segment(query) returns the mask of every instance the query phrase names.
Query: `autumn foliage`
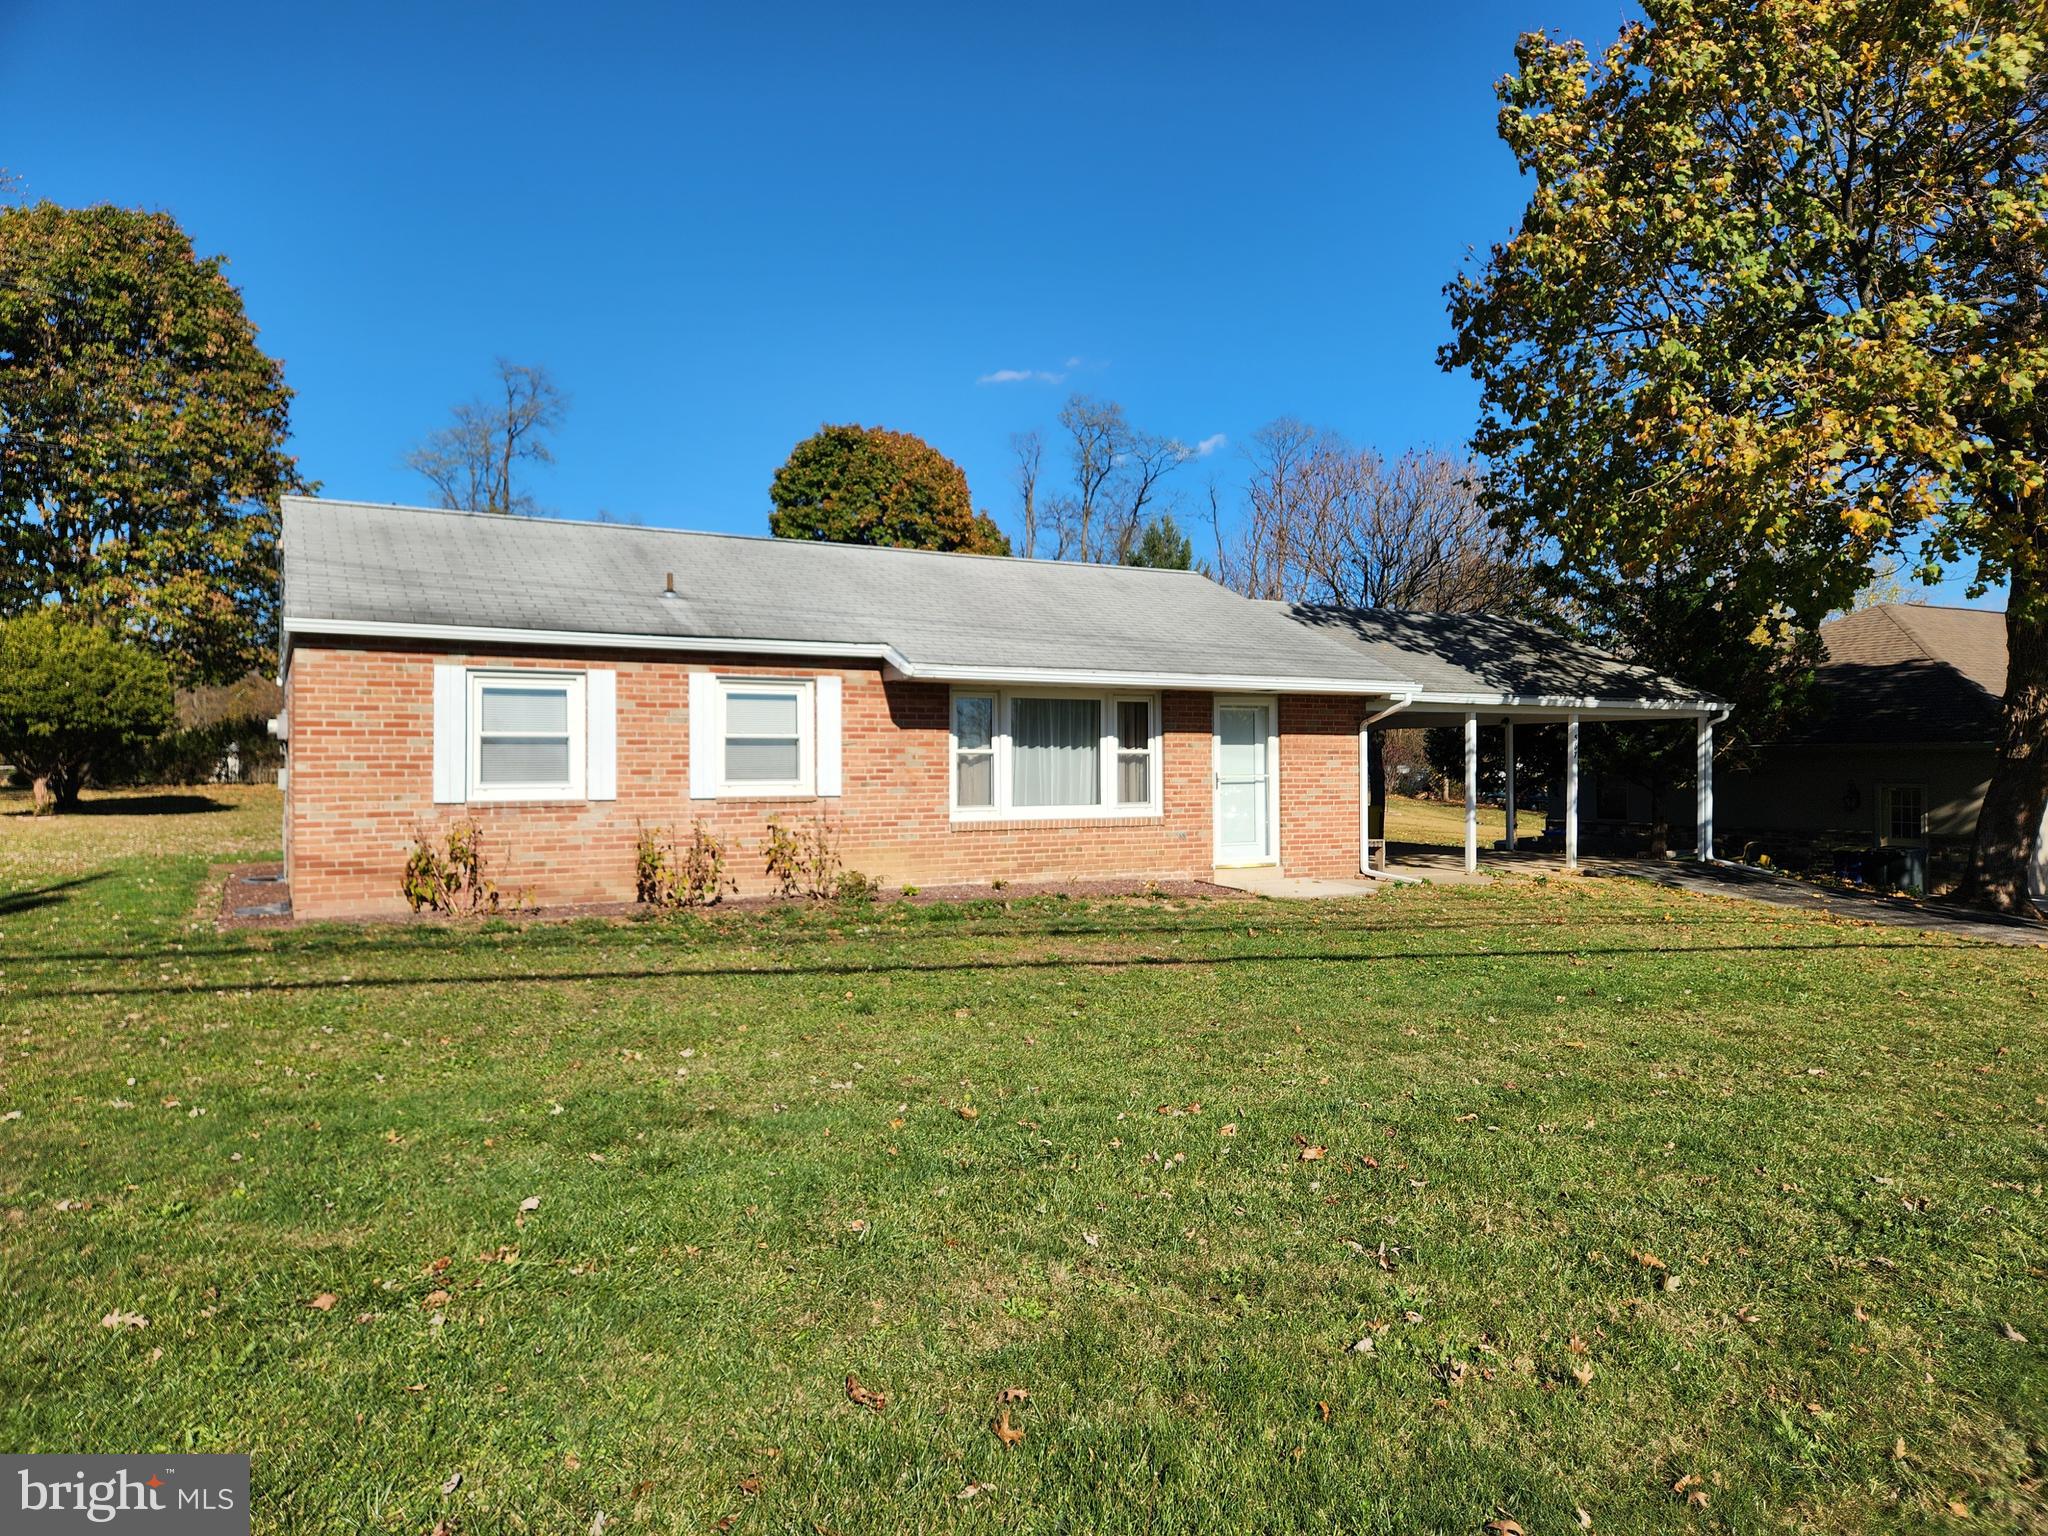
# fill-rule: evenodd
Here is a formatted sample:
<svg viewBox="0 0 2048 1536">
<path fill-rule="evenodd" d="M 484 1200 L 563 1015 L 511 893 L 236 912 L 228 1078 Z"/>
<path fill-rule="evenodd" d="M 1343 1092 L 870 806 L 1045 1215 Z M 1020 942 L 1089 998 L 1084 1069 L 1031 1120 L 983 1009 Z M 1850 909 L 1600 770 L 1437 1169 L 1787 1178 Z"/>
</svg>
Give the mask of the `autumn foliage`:
<svg viewBox="0 0 2048 1536">
<path fill-rule="evenodd" d="M 959 465 L 913 434 L 849 424 L 826 427 L 797 445 L 772 482 L 770 531 L 779 538 L 1007 555 L 1010 543 L 987 514 L 974 511 L 965 475 Z"/>
</svg>

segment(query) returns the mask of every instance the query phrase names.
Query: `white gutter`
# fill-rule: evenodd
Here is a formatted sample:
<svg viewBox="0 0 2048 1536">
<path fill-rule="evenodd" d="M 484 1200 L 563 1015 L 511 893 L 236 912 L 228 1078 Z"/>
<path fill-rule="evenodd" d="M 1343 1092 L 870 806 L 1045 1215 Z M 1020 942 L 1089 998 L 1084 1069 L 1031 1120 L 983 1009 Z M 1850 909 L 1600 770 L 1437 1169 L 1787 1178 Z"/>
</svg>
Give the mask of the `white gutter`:
<svg viewBox="0 0 2048 1536">
<path fill-rule="evenodd" d="M 574 631 L 376 621 L 287 619 L 282 626 L 286 655 L 296 638 L 315 636 L 421 640 L 458 644 L 563 648 L 632 649 L 879 660 L 906 679 L 995 684 L 1070 684 L 1108 688 L 1214 689 L 1218 691 L 1413 696 L 1414 684 L 1408 681 L 1325 678 L 1262 674 L 1179 674 L 1108 669 L 1008 668 L 914 664 L 891 645 L 876 642 L 796 640 Z"/>
</svg>

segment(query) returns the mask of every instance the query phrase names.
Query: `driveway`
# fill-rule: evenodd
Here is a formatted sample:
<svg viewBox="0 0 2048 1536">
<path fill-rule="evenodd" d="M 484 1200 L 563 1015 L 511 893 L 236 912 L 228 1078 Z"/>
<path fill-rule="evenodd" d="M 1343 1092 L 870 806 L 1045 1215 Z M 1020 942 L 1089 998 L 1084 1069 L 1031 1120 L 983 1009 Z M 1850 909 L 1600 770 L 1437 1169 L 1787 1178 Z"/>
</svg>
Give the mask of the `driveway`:
<svg viewBox="0 0 2048 1536">
<path fill-rule="evenodd" d="M 1908 898 L 1824 888 L 1747 865 L 1605 860 L 1588 863 L 1588 873 L 1625 875 L 1683 889 L 1829 913 L 1838 917 L 2010 945 L 2048 946 L 2048 925 L 1969 909 L 1914 901 Z"/>
</svg>

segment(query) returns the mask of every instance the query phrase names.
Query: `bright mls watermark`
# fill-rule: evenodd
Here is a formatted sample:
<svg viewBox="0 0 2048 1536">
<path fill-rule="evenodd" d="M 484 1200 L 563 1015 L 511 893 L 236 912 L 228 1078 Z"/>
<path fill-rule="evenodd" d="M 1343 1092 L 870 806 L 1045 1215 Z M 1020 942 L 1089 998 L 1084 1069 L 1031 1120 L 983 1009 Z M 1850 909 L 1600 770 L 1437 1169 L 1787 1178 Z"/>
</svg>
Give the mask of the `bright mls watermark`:
<svg viewBox="0 0 2048 1536">
<path fill-rule="evenodd" d="M 166 1536 L 250 1536 L 250 1459 L 247 1455 L 192 1454 L 188 1455 L 0 1455 L 0 1516 L 0 1530 L 11 1536 L 43 1536 L 112 1530 Z"/>
</svg>

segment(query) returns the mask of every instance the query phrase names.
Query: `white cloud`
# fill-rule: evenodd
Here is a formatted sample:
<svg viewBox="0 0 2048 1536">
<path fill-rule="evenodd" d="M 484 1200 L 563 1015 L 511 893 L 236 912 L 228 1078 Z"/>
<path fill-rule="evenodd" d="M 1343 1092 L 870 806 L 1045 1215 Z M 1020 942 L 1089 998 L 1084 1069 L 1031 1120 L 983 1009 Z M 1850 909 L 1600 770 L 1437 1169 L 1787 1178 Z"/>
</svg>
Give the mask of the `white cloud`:
<svg viewBox="0 0 2048 1536">
<path fill-rule="evenodd" d="M 1042 370 L 1004 368 L 979 376 L 977 382 L 984 385 L 1028 382 L 1054 384 L 1063 382 L 1065 373 Z"/>
<path fill-rule="evenodd" d="M 1192 451 L 1195 458 L 1207 458 L 1225 446 L 1227 439 L 1226 434 L 1216 433 L 1197 442 Z"/>
</svg>

